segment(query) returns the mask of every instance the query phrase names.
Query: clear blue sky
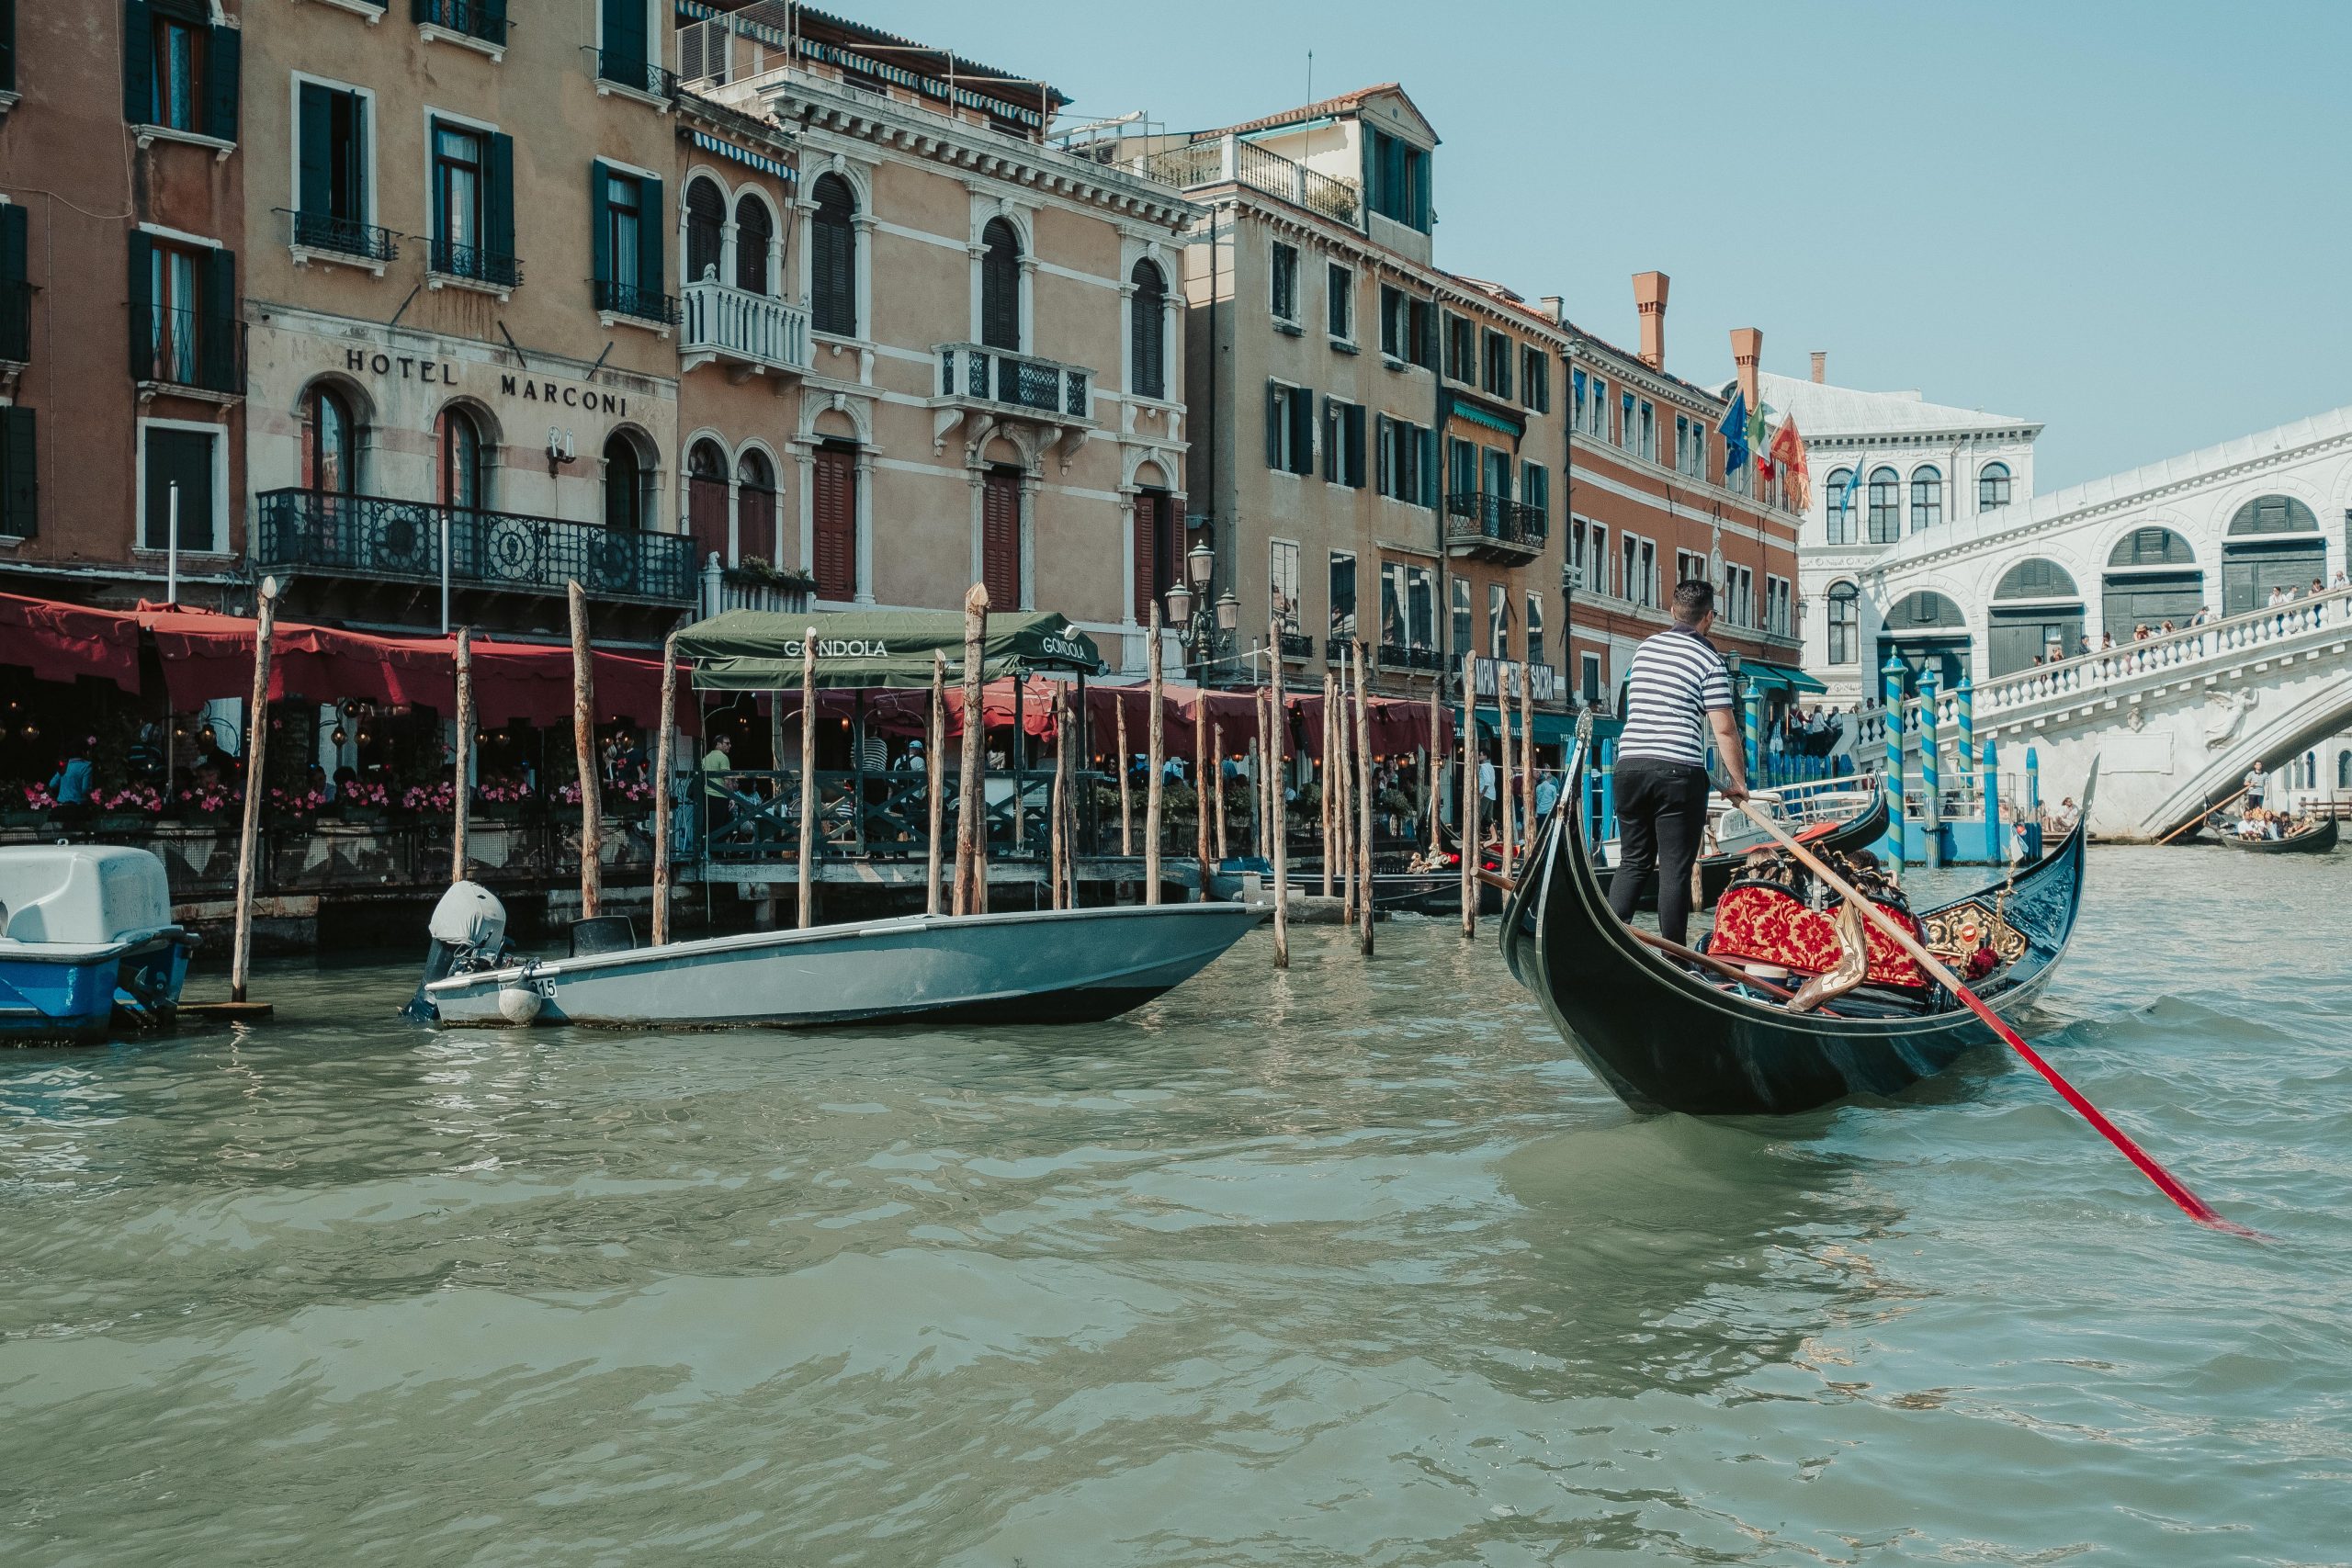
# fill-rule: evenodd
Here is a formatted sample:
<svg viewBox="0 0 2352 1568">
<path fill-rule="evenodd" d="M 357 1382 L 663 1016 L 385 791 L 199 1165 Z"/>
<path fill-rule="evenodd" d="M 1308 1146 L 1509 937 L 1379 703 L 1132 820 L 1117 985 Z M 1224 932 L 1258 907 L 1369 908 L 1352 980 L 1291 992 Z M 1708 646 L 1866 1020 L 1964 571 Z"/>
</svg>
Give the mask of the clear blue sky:
<svg viewBox="0 0 2352 1568">
<path fill-rule="evenodd" d="M 2352 402 L 2352 179 L 2346 176 L 2352 0 L 1972 0 L 1951 6 L 1895 0 L 1685 0 L 1684 4 L 1362 0 L 1340 6 L 1266 0 L 1188 0 L 1148 14 L 1074 0 L 1024 0 L 991 9 L 943 0 L 835 0 L 842 12 L 1062 87 L 1080 119 L 1142 108 L 1177 129 L 1222 124 L 1305 102 L 1310 49 L 1316 95 L 1398 79 L 1438 129 L 1438 262 L 1534 296 L 1561 293 L 1578 323 L 1628 344 L 1635 335 L 1629 275 L 1650 266 L 1669 272 L 1668 367 L 1695 380 L 1726 378 L 1730 327 L 1763 328 L 1767 369 L 1803 376 L 1810 349 L 1827 350 L 1831 380 L 2043 421 L 2038 488 L 2050 490 Z"/>
</svg>

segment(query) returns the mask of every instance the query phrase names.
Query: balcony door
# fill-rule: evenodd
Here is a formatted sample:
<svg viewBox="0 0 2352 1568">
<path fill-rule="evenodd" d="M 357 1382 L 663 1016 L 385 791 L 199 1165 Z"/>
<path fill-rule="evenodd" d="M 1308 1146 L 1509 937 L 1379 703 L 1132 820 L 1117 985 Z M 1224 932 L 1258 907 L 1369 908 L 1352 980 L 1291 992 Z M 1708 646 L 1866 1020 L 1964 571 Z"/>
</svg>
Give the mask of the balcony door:
<svg viewBox="0 0 2352 1568">
<path fill-rule="evenodd" d="M 1152 604 L 1164 604 L 1163 595 L 1174 583 L 1177 535 L 1172 515 L 1172 498 L 1165 491 L 1143 490 L 1136 497 L 1133 568 L 1134 616 L 1137 625 L 1148 625 Z"/>
<path fill-rule="evenodd" d="M 649 524 L 648 504 L 649 476 L 636 445 L 617 431 L 607 439 L 604 450 L 605 472 L 605 519 L 607 528 L 626 532 L 642 532 Z"/>
<path fill-rule="evenodd" d="M 981 264 L 981 341 L 987 346 L 1015 353 L 1022 350 L 1021 250 L 1019 236 L 1012 224 L 1003 218 L 995 218 L 984 227 Z"/>
<path fill-rule="evenodd" d="M 1017 470 L 992 468 L 984 476 L 982 502 L 982 579 L 993 610 L 1009 610 L 1021 608 L 1021 479 Z"/>
<path fill-rule="evenodd" d="M 450 407 L 441 415 L 437 435 L 437 500 L 446 506 L 469 511 L 480 510 L 488 503 L 484 468 L 484 445 L 481 428 L 473 416 L 461 408 Z"/>
<path fill-rule="evenodd" d="M 688 525 L 695 543 L 695 564 L 698 568 L 713 554 L 730 565 L 735 557 L 729 541 L 729 485 L 725 457 L 715 443 L 707 439 L 695 442 L 688 455 Z"/>
<path fill-rule="evenodd" d="M 819 598 L 837 602 L 853 600 L 856 595 L 856 529 L 858 478 L 854 448 L 828 444 L 818 448 L 814 456 L 810 502 L 813 525 L 813 558 L 811 564 Z"/>
</svg>

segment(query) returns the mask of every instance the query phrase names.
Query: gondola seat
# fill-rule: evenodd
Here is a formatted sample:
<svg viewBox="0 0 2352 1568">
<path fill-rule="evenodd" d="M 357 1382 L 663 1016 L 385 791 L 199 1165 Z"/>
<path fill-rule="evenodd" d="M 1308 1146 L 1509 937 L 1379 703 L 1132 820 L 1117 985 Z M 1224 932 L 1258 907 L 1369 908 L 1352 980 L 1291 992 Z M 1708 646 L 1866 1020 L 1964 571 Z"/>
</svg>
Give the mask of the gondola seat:
<svg viewBox="0 0 2352 1568">
<path fill-rule="evenodd" d="M 1842 950 L 1836 928 L 1836 907 L 1814 911 L 1788 889 L 1770 881 L 1745 878 L 1730 884 L 1717 905 L 1715 923 L 1706 949 L 1712 957 L 1780 966 L 1798 974 L 1819 975 L 1835 967 Z M 1929 987 L 1931 978 L 1899 946 L 1872 926 L 1865 933 L 1870 958 L 1865 983 L 1913 990 Z M 1918 920 L 1906 909 L 1881 902 L 1880 908 L 1916 938 L 1922 934 Z"/>
</svg>

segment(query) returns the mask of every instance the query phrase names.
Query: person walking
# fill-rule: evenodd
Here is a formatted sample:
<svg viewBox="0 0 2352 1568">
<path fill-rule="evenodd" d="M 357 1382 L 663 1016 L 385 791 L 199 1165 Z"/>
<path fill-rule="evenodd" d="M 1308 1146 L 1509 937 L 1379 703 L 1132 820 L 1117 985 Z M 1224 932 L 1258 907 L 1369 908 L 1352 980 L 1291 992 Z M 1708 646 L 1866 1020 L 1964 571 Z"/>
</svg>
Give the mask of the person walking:
<svg viewBox="0 0 2352 1568">
<path fill-rule="evenodd" d="M 1685 942 L 1691 911 L 1690 879 L 1706 820 L 1710 786 L 1706 765 L 1706 733 L 1711 727 L 1726 781 L 1722 793 L 1733 804 L 1747 799 L 1747 790 L 1728 669 L 1706 635 L 1714 622 L 1714 593 L 1708 581 L 1693 580 L 1678 583 L 1671 599 L 1673 626 L 1644 641 L 1630 662 L 1627 715 L 1618 746 L 1614 789 L 1620 829 L 1620 863 L 1611 882 L 1611 903 L 1619 919 L 1629 921 L 1653 871 L 1657 874 L 1658 931 L 1669 942 Z"/>
</svg>

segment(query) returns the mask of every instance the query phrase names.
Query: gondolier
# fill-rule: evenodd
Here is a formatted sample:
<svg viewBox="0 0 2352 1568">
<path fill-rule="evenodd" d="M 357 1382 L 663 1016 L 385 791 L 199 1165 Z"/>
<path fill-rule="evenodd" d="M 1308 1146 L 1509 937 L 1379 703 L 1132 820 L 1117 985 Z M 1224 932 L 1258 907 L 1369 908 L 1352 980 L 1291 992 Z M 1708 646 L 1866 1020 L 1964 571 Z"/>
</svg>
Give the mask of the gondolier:
<svg viewBox="0 0 2352 1568">
<path fill-rule="evenodd" d="M 1629 671 L 1626 717 L 1617 750 L 1614 788 L 1622 857 L 1610 888 L 1611 904 L 1620 919 L 1630 919 L 1654 871 L 1657 874 L 1659 932 L 1671 942 L 1686 942 L 1691 904 L 1690 883 L 1706 820 L 1711 781 L 1705 766 L 1707 730 L 1712 727 L 1726 779 L 1722 793 L 1734 804 L 1747 797 L 1747 786 L 1728 669 L 1706 635 L 1713 622 L 1713 590 L 1705 581 L 1679 582 L 1670 600 L 1674 625 L 1641 644 Z"/>
</svg>

